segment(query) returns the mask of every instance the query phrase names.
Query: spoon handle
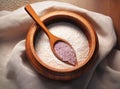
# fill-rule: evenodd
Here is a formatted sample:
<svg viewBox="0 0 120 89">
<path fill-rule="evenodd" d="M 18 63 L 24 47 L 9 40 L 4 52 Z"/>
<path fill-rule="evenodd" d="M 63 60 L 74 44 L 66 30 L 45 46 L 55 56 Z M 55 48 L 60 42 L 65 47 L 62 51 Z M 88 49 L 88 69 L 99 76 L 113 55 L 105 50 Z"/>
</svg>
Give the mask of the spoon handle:
<svg viewBox="0 0 120 89">
<path fill-rule="evenodd" d="M 30 4 L 29 4 L 25 6 L 25 9 L 27 12 L 32 18 L 32 20 L 33 18 L 35 22 L 36 21 L 41 27 L 48 36 L 50 39 L 50 35 L 51 37 L 52 35 L 48 30 L 41 20 L 40 19 L 39 17 L 33 9 Z"/>
</svg>

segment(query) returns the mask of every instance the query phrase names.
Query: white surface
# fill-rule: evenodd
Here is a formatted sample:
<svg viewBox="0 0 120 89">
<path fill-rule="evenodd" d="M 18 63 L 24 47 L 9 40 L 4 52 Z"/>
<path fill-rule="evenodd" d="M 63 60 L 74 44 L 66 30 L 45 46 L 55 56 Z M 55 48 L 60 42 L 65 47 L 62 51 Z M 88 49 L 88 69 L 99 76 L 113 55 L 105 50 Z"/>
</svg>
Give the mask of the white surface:
<svg viewBox="0 0 120 89">
<path fill-rule="evenodd" d="M 48 25 L 48 30 L 49 28 L 50 32 L 57 36 L 62 38 L 69 42 L 74 49 L 75 50 L 78 63 L 80 64 L 84 62 L 86 57 L 87 57 L 89 50 L 89 46 L 88 41 L 86 37 L 82 31 L 81 29 L 76 26 L 69 23 L 61 22 L 57 23 L 55 23 L 50 25 L 49 27 Z M 72 66 L 63 62 L 56 58 L 51 50 L 48 37 L 47 37 L 45 33 L 42 34 L 42 36 L 40 32 L 39 34 L 36 39 L 37 39 L 35 46 L 36 47 L 36 51 L 41 60 L 48 65 L 54 68 L 61 69 L 66 69 L 74 67 L 75 66 Z"/>
<path fill-rule="evenodd" d="M 26 13 L 23 8 L 21 8 L 12 12 L 5 13 L 1 12 L 0 13 L 2 15 L 4 15 L 0 17 L 0 69 L 0 89 L 75 89 L 73 88 L 80 89 L 120 89 L 120 69 L 119 71 L 120 65 L 120 59 L 119 61 L 120 55 L 120 51 L 114 49 L 114 45 L 116 44 L 116 35 L 115 35 L 112 21 L 110 17 L 83 9 L 69 4 L 64 3 L 45 1 L 47 2 L 42 2 L 34 4 L 33 3 L 33 8 L 40 14 L 47 9 L 46 12 L 50 11 L 51 10 L 65 9 L 69 10 L 73 10 L 77 12 L 87 16 L 92 24 L 93 24 L 97 33 L 98 38 L 99 42 L 99 51 L 97 59 L 98 60 L 92 69 L 78 78 L 74 80 L 64 82 L 47 79 L 37 73 L 30 64 L 27 59 L 25 53 L 25 42 L 23 39 L 25 39 L 26 33 L 30 26 L 33 21 L 31 19 Z M 24 41 L 18 42 L 21 40 L 23 40 Z"/>
</svg>

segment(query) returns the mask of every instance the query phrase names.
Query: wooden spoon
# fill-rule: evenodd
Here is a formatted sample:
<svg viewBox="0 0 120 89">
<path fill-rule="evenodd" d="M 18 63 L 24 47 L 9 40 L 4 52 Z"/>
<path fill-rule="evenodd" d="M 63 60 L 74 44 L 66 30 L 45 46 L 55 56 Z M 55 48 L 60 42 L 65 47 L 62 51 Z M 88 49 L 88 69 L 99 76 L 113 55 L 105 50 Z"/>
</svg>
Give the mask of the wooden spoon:
<svg viewBox="0 0 120 89">
<path fill-rule="evenodd" d="M 51 47 L 52 50 L 55 56 L 59 58 L 59 60 L 60 60 L 68 64 L 72 65 L 76 65 L 77 61 L 76 56 L 76 54 L 74 50 L 70 44 L 66 41 L 65 40 L 58 37 L 57 37 L 51 33 L 49 31 L 47 28 L 40 19 L 39 17 L 35 12 L 32 7 L 31 7 L 29 4 L 25 6 L 25 9 L 30 16 L 35 20 L 33 21 L 37 21 L 36 22 L 43 30 L 47 35 L 49 39 Z"/>
</svg>

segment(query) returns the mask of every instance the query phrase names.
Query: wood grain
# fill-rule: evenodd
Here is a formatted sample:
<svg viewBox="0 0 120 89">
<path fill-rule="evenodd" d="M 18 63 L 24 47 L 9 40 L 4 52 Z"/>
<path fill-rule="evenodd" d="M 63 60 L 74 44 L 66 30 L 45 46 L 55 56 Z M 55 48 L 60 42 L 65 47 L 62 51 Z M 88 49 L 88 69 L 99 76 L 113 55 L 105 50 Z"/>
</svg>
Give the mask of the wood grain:
<svg viewBox="0 0 120 89">
<path fill-rule="evenodd" d="M 96 61 L 95 58 L 97 54 L 98 47 L 98 43 L 96 33 L 95 34 L 93 26 L 89 23 L 87 19 L 86 19 L 81 15 L 73 12 L 67 11 L 55 11 L 47 13 L 41 17 L 40 18 L 44 23 L 45 24 L 51 24 L 57 21 L 66 21 L 76 25 L 81 28 L 81 29 L 85 34 L 88 40 L 89 44 L 89 52 L 85 60 L 85 61 L 78 63 L 74 66 L 70 68 L 66 69 L 60 69 L 53 67 L 50 66 L 43 62 L 40 58 L 36 53 L 34 46 L 36 34 L 37 33 L 41 31 L 41 29 L 38 29 L 36 24 L 32 25 L 28 33 L 26 40 L 26 53 L 29 60 L 35 69 L 41 74 L 46 77 L 57 80 L 68 80 L 76 78 L 85 72 L 93 66 Z"/>
</svg>

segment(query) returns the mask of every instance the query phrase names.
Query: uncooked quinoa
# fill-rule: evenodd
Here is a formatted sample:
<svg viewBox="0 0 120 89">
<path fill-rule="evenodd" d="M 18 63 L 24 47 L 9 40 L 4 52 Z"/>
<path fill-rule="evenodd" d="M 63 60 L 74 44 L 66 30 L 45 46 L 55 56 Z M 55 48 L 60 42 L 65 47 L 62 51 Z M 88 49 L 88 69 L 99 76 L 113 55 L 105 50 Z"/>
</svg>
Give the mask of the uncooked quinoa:
<svg viewBox="0 0 120 89">
<path fill-rule="evenodd" d="M 89 44 L 87 39 L 83 32 L 82 33 L 81 29 L 74 25 L 66 22 L 59 22 L 57 23 L 51 24 L 47 27 L 50 31 L 50 32 L 59 37 L 64 39 L 70 43 L 74 49 L 76 53 L 77 61 L 80 64 L 84 62 L 88 54 L 89 50 Z M 46 34 L 44 33 L 40 34 L 42 33 L 38 33 L 37 37 L 36 38 L 35 45 L 35 49 L 37 54 L 44 63 L 52 67 L 59 69 L 67 69 L 73 67 L 74 67 L 74 66 L 67 64 L 59 60 L 53 53 L 50 46 L 49 40 Z"/>
<path fill-rule="evenodd" d="M 77 61 L 76 62 L 77 58 L 76 60 L 76 54 L 73 48 L 71 47 L 73 46 L 71 46 L 67 43 L 61 41 L 57 41 L 59 42 L 55 43 L 54 48 L 55 51 L 58 56 L 59 56 L 60 60 L 61 60 L 66 63 L 68 63 L 75 66 Z"/>
</svg>

